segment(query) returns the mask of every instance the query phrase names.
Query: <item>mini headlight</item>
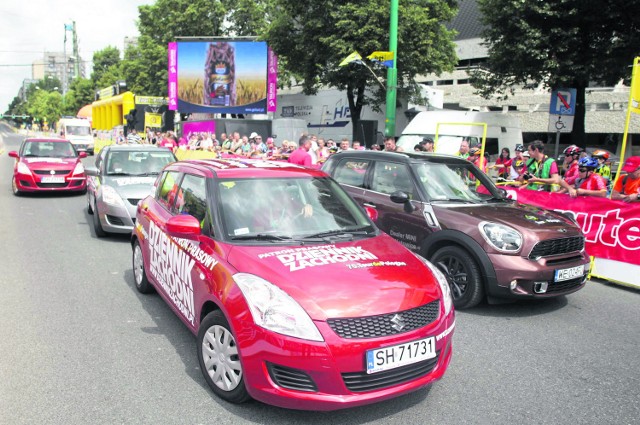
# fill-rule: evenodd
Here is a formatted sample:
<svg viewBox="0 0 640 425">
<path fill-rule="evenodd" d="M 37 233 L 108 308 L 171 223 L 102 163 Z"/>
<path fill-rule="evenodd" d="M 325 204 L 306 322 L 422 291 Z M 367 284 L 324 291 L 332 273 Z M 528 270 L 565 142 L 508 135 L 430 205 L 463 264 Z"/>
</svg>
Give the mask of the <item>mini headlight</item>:
<svg viewBox="0 0 640 425">
<path fill-rule="evenodd" d="M 244 273 L 237 273 L 232 277 L 242 292 L 249 306 L 254 321 L 257 325 L 274 332 L 311 341 L 324 341 L 323 337 L 307 313 L 294 299 L 281 289 L 269 282 L 255 275 Z"/>
<path fill-rule="evenodd" d="M 482 222 L 478 224 L 480 232 L 483 237 L 492 247 L 501 252 L 510 253 L 517 253 L 522 246 L 523 238 L 519 232 L 508 226 L 496 223 L 486 222 Z"/>
</svg>

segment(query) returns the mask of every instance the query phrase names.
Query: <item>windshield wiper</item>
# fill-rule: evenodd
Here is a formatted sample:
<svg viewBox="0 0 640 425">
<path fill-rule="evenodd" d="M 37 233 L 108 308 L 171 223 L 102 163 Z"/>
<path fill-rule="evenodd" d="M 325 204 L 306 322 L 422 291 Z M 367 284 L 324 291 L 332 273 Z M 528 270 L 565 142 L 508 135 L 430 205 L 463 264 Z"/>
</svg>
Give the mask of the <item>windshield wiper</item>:
<svg viewBox="0 0 640 425">
<path fill-rule="evenodd" d="M 146 176 L 157 175 L 160 173 L 158 172 L 145 172 L 143 173 L 139 173 L 133 174 L 131 175 L 138 176 Z"/>
<path fill-rule="evenodd" d="M 450 198 L 446 199 L 435 199 L 430 202 L 434 203 L 476 203 L 473 201 L 468 199 L 454 198 Z"/>
<path fill-rule="evenodd" d="M 231 237 L 231 240 L 257 240 L 274 241 L 278 241 L 291 240 L 292 238 L 288 236 L 274 234 L 258 233 L 256 234 L 248 234 L 235 236 Z"/>
<path fill-rule="evenodd" d="M 367 229 L 371 228 L 371 226 L 362 226 L 357 228 L 349 229 L 337 229 L 321 232 L 314 234 L 304 236 L 304 239 L 323 238 L 334 236 L 342 236 L 346 238 L 351 238 L 355 235 L 369 235 L 370 233 Z"/>
<path fill-rule="evenodd" d="M 130 173 L 120 172 L 110 172 L 112 173 L 108 173 L 107 176 L 131 176 L 131 174 Z"/>
</svg>

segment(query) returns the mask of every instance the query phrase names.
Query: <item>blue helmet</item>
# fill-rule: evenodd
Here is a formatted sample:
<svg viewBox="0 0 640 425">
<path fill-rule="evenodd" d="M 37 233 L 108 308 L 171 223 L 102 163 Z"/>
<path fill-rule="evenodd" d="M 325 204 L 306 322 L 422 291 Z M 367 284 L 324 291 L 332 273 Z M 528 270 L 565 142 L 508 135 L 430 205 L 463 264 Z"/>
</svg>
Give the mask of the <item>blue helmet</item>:
<svg viewBox="0 0 640 425">
<path fill-rule="evenodd" d="M 579 167 L 593 168 L 593 169 L 597 168 L 599 164 L 597 159 L 592 157 L 582 157 L 578 162 Z"/>
</svg>

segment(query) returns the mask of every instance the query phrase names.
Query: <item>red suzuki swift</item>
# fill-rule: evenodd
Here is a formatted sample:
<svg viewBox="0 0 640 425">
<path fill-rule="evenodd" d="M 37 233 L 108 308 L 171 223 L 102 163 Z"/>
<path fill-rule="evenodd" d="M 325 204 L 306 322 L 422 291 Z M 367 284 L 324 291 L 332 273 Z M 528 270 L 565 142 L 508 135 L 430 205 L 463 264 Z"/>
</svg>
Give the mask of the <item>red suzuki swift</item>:
<svg viewBox="0 0 640 425">
<path fill-rule="evenodd" d="M 16 159 L 12 181 L 12 192 L 17 196 L 25 192 L 73 191 L 85 193 L 86 189 L 86 178 L 85 171 L 80 159 L 87 157 L 86 152 L 77 152 L 68 140 L 60 139 L 25 139 L 21 146 L 19 151 L 12 151 L 7 154 Z"/>
<path fill-rule="evenodd" d="M 372 403 L 404 394 L 427 385 L 442 377 L 451 359 L 454 313 L 448 283 L 438 269 L 377 229 L 365 212 L 324 172 L 276 162 L 225 159 L 176 162 L 166 167 L 156 183 L 155 193 L 138 203 L 136 228 L 132 235 L 134 277 L 137 289 L 144 294 L 155 289 L 197 338 L 197 352 L 205 380 L 217 395 L 236 404 L 252 397 L 263 402 L 292 409 L 332 410 Z"/>
</svg>

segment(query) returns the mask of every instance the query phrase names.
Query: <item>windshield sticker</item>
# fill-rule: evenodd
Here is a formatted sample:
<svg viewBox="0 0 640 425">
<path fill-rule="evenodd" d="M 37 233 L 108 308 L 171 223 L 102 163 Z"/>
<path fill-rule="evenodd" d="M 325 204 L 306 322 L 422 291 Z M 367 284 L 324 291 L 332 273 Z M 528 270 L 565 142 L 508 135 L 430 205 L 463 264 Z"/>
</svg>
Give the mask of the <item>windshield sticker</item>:
<svg viewBox="0 0 640 425">
<path fill-rule="evenodd" d="M 193 290 L 191 272 L 195 264 L 195 260 L 189 258 L 186 252 L 182 250 L 178 244 L 172 241 L 170 237 L 166 234 L 151 221 L 149 225 L 150 272 L 159 283 L 172 302 L 186 319 L 193 325 L 195 316 Z"/>
<path fill-rule="evenodd" d="M 260 254 L 259 258 L 262 258 L 275 255 L 281 261 L 283 265 L 288 267 L 291 272 L 306 269 L 304 268 L 340 263 L 362 260 L 379 260 L 374 254 L 365 250 L 361 247 L 352 247 L 338 248 L 332 245 L 317 247 L 306 247 L 281 251 L 272 253 Z"/>
<path fill-rule="evenodd" d="M 113 179 L 117 184 L 119 186 L 124 186 L 140 184 L 151 184 L 155 181 L 156 177 L 131 177 L 127 178 L 119 178 Z"/>
<path fill-rule="evenodd" d="M 379 261 L 375 262 L 367 263 L 362 263 L 348 264 L 346 268 L 353 269 L 357 269 L 373 267 L 390 266 L 406 266 L 406 262 L 394 261 Z"/>
<path fill-rule="evenodd" d="M 59 158 L 37 157 L 39 158 L 24 158 L 23 160 L 29 163 L 37 162 L 56 163 L 60 163 L 64 162 L 63 159 Z"/>
<path fill-rule="evenodd" d="M 210 255 L 204 251 L 192 241 L 187 239 L 179 238 L 171 238 L 189 254 L 201 265 L 205 268 L 212 270 L 218 263 L 218 261 Z"/>
</svg>

